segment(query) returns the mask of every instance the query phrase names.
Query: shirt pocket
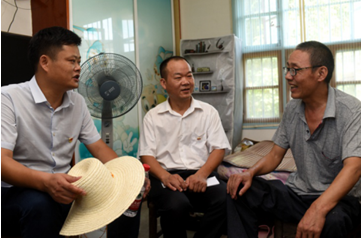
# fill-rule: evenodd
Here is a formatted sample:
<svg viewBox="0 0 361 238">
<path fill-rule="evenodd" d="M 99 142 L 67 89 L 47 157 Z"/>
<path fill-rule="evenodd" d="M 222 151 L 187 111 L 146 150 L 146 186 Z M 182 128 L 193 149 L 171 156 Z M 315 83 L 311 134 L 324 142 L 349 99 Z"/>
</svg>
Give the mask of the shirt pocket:
<svg viewBox="0 0 361 238">
<path fill-rule="evenodd" d="M 204 132 L 193 132 L 191 138 L 191 146 L 192 152 L 199 154 L 202 154 L 207 151 L 206 144 L 206 133 Z"/>
<path fill-rule="evenodd" d="M 322 148 L 320 148 L 321 154 L 321 155 L 326 166 L 330 166 L 331 168 L 338 164 L 341 160 L 342 153 L 342 149 L 339 141 L 337 140 L 332 141 L 328 141 L 323 144 Z"/>
<path fill-rule="evenodd" d="M 324 143 L 322 147 L 320 145 L 319 150 L 319 155 L 318 155 L 320 159 L 318 161 L 319 165 L 318 165 L 320 169 L 319 168 L 320 182 L 321 182 L 325 184 L 328 184 L 332 182 L 342 168 L 343 164 L 342 165 L 341 154 L 341 149 L 339 145 L 335 143 Z"/>
</svg>

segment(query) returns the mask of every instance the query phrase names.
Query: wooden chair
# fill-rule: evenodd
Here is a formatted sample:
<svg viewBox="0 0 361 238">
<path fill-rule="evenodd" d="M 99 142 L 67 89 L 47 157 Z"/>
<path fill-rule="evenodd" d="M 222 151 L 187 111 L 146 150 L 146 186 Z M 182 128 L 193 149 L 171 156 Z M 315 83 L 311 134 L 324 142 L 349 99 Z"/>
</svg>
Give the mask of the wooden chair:
<svg viewBox="0 0 361 238">
<path fill-rule="evenodd" d="M 294 238 L 296 234 L 297 226 L 297 224 L 295 223 L 286 223 L 276 219 L 274 223 L 274 238 L 287 238 L 291 237 Z"/>
<path fill-rule="evenodd" d="M 160 237 L 163 233 L 162 230 L 158 231 L 158 229 L 157 220 L 159 216 L 157 213 L 154 203 L 147 200 L 149 213 L 149 238 L 156 238 Z"/>
</svg>

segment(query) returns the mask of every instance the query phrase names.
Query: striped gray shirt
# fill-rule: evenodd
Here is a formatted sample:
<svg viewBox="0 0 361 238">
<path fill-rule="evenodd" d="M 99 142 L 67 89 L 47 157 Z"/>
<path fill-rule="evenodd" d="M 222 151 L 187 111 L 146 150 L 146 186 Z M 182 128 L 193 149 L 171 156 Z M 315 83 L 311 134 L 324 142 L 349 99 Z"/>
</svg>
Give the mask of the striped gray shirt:
<svg viewBox="0 0 361 238">
<path fill-rule="evenodd" d="M 319 195 L 325 191 L 330 185 L 343 167 L 343 160 L 349 157 L 361 157 L 361 102 L 357 99 L 339 90 L 333 88 L 329 86 L 327 104 L 323 120 L 311 136 L 305 117 L 304 104 L 301 99 L 293 99 L 287 105 L 281 122 L 273 138 L 274 143 L 285 149 L 291 148 L 295 161 L 297 167 L 297 171 L 291 174 L 288 179 L 286 184 L 295 192 L 300 195 Z M 361 198 L 361 183 L 359 179 L 358 183 L 350 193 L 350 195 Z"/>
<path fill-rule="evenodd" d="M 19 84 L 15 84 L 7 86 L 1 88 L 1 147 L 13 151 L 13 158 L 20 163 L 29 168 L 50 173 L 66 173 L 70 168 L 70 163 L 78 140 L 86 144 L 90 144 L 95 142 L 101 138 L 95 126 L 83 97 L 79 94 L 73 91 L 67 91 L 64 96 L 62 105 L 54 110 L 46 99 L 39 87 L 34 76 L 31 81 Z M 10 186 L 2 181 L 2 186 L 7 187 Z"/>
</svg>

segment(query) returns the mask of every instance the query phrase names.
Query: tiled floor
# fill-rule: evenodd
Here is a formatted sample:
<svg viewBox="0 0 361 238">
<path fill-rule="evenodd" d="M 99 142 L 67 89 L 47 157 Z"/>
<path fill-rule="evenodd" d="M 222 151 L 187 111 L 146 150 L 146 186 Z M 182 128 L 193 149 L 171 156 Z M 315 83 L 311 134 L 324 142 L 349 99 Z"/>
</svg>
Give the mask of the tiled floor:
<svg viewBox="0 0 361 238">
<path fill-rule="evenodd" d="M 142 204 L 141 219 L 140 225 L 139 238 L 148 238 L 149 236 L 149 225 L 148 218 L 149 214 L 148 211 L 147 202 L 143 202 Z M 159 221 L 158 223 L 158 227 L 160 230 Z"/>
</svg>

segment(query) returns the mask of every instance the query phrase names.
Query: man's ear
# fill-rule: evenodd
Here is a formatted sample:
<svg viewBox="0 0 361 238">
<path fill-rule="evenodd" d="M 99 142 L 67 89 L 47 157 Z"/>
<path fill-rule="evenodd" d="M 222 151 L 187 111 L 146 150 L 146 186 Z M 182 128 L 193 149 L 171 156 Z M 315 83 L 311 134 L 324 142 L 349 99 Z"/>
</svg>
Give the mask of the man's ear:
<svg viewBox="0 0 361 238">
<path fill-rule="evenodd" d="M 328 70 L 327 67 L 323 66 L 321 66 L 318 71 L 317 73 L 318 75 L 318 80 L 319 82 L 324 81 L 328 74 Z"/>
<path fill-rule="evenodd" d="M 49 63 L 50 65 L 51 59 L 50 60 L 49 56 L 45 55 L 41 55 L 39 59 L 39 67 L 43 69 L 44 71 L 48 72 L 49 68 Z"/>
<path fill-rule="evenodd" d="M 161 78 L 160 81 L 160 83 L 164 90 L 166 90 L 166 80 L 163 78 Z"/>
</svg>

